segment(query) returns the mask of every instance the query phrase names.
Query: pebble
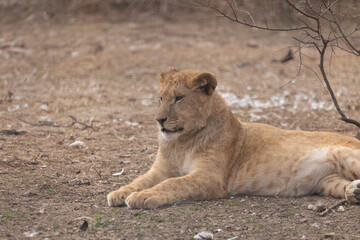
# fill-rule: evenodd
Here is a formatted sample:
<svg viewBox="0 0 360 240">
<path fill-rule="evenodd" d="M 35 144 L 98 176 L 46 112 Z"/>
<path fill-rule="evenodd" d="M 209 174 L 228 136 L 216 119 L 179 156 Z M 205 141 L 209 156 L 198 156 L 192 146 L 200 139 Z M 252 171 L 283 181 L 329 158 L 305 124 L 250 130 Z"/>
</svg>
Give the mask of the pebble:
<svg viewBox="0 0 360 240">
<path fill-rule="evenodd" d="M 71 147 L 80 149 L 84 147 L 85 147 L 85 143 L 82 141 L 76 141 L 72 143 L 71 142 L 70 147 Z"/>
<path fill-rule="evenodd" d="M 20 105 L 16 105 L 12 107 L 8 107 L 7 109 L 9 112 L 13 112 L 19 110 L 20 109 Z"/>
<path fill-rule="evenodd" d="M 39 210 L 40 215 L 41 214 L 44 214 L 46 209 L 45 206 L 41 206 Z"/>
<path fill-rule="evenodd" d="M 194 236 L 194 239 L 213 239 L 213 234 L 211 232 L 203 231 L 199 233 Z"/>
<path fill-rule="evenodd" d="M 112 176 L 119 176 L 123 174 L 124 170 L 124 168 L 121 168 L 123 169 L 119 172 L 115 172 L 117 173 L 112 174 Z"/>
<path fill-rule="evenodd" d="M 344 212 L 345 210 L 344 206 L 339 206 L 338 209 L 339 212 Z"/>
<path fill-rule="evenodd" d="M 335 233 L 333 232 L 328 233 L 324 234 L 324 238 L 334 238 L 335 237 Z"/>
<path fill-rule="evenodd" d="M 307 209 L 311 210 L 316 211 L 317 206 L 312 204 L 309 204 L 307 208 Z"/>
<path fill-rule="evenodd" d="M 39 233 L 35 231 L 31 232 L 24 232 L 24 236 L 30 238 L 37 236 Z"/>
<path fill-rule="evenodd" d="M 79 55 L 79 53 L 75 51 L 73 52 L 71 52 L 71 57 L 78 57 Z"/>
<path fill-rule="evenodd" d="M 310 225 L 312 227 L 319 228 L 319 225 L 316 223 L 314 223 Z"/>
<path fill-rule="evenodd" d="M 234 236 L 236 237 L 229 238 L 226 240 L 234 240 L 238 238 L 238 236 Z M 243 235 L 242 234 L 242 236 L 243 236 Z"/>
<path fill-rule="evenodd" d="M 49 110 L 48 105 L 47 103 L 42 103 L 40 107 L 41 110 L 48 111 Z"/>
<path fill-rule="evenodd" d="M 254 39 L 250 39 L 249 41 L 248 39 L 247 45 L 248 47 L 253 48 L 258 48 L 259 46 L 259 45 Z"/>
<path fill-rule="evenodd" d="M 322 212 L 326 209 L 324 205 L 323 204 L 319 202 L 320 203 L 315 204 L 317 205 L 309 204 L 307 208 L 310 210 L 316 211 L 318 212 Z"/>
</svg>

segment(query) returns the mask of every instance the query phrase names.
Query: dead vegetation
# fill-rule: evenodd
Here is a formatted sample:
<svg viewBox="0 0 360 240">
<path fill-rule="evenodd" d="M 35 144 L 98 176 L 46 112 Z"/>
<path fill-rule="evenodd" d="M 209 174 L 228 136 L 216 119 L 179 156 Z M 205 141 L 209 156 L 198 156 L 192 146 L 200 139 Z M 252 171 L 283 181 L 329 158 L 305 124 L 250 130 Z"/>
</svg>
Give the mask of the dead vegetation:
<svg viewBox="0 0 360 240">
<path fill-rule="evenodd" d="M 239 8 L 236 2 L 231 0 L 217 1 L 205 0 L 207 1 L 193 0 L 198 6 L 207 8 L 212 10 L 221 16 L 232 21 L 247 27 L 268 31 L 280 32 L 287 31 L 301 32 L 296 36 L 292 38 L 299 44 L 295 52 L 299 55 L 299 69 L 296 75 L 290 81 L 298 77 L 301 73 L 302 68 L 307 68 L 314 72 L 318 79 L 323 81 L 336 109 L 340 116 L 342 121 L 352 124 L 360 128 L 360 122 L 346 116 L 340 106 L 330 83 L 327 71 L 331 71 L 332 59 L 338 49 L 358 57 L 360 56 L 360 49 L 354 43 L 358 37 L 360 29 L 360 19 L 352 9 L 358 10 L 360 4 L 356 1 L 351 4 L 348 2 L 344 4 L 337 0 L 328 1 L 318 0 L 295 1 L 285 0 L 285 3 L 290 10 L 288 16 L 290 16 L 295 26 L 289 27 L 273 27 L 269 25 L 267 17 L 263 15 L 264 24 L 257 24 L 251 13 L 245 9 Z M 308 57 L 302 53 L 304 48 L 313 48 L 318 54 L 319 62 L 318 66 L 320 74 L 310 66 L 304 63 L 303 57 Z M 330 70 L 325 70 L 325 64 L 328 62 Z M 291 59 L 292 54 L 288 54 L 284 59 Z M 283 19 L 286 22 L 290 22 L 284 14 Z M 346 27 L 347 29 L 345 32 L 344 25 L 351 25 Z M 328 56 L 328 51 L 330 51 L 331 56 Z M 351 20 L 344 23 L 347 19 Z"/>
</svg>

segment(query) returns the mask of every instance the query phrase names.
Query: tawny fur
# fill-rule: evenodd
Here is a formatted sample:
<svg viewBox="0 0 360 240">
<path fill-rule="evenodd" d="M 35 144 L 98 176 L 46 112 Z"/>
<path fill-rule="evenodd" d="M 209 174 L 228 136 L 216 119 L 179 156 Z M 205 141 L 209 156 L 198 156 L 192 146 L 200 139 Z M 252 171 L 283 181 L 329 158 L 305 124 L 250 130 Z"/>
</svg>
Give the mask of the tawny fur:
<svg viewBox="0 0 360 240">
<path fill-rule="evenodd" d="M 274 196 L 297 196 L 315 194 L 347 199 L 353 203 L 358 203 L 360 198 L 360 141 L 354 138 L 331 133 L 282 130 L 265 124 L 240 122 L 232 113 L 222 98 L 215 90 L 217 83 L 214 75 L 193 70 L 178 71 L 172 67 L 167 67 L 158 76 L 161 88 L 159 93 L 160 101 L 157 115 L 159 130 L 159 148 L 156 160 L 150 170 L 145 174 L 137 178 L 130 184 L 110 193 L 107 198 L 109 206 L 120 206 L 125 204 L 131 208 L 154 208 L 186 199 L 195 200 L 222 198 L 232 195 L 246 194 Z"/>
</svg>

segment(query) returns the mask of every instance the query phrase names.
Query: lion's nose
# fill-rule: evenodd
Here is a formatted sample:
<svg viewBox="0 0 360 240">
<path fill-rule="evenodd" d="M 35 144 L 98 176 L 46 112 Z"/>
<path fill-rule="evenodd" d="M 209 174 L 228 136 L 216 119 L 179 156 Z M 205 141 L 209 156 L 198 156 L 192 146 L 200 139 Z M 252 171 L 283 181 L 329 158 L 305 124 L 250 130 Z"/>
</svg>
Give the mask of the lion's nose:
<svg viewBox="0 0 360 240">
<path fill-rule="evenodd" d="M 167 119 L 167 117 L 163 118 L 158 118 L 156 119 L 160 124 L 162 127 L 164 123 Z"/>
</svg>

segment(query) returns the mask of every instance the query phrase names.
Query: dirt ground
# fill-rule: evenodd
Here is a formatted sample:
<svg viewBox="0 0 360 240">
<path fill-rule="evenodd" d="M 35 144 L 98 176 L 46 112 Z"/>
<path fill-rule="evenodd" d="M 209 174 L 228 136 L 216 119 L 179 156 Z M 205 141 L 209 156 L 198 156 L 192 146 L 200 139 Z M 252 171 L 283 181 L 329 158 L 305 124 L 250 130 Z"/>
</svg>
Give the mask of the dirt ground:
<svg viewBox="0 0 360 240">
<path fill-rule="evenodd" d="M 202 231 L 211 231 L 216 239 L 360 239 L 360 206 L 344 205 L 344 211 L 335 210 L 322 218 L 318 213 L 307 209 L 308 205 L 320 202 L 327 207 L 340 200 L 331 198 L 315 196 L 292 198 L 245 196 L 209 201 L 186 201 L 155 210 L 131 210 L 127 208 L 108 208 L 105 195 L 149 170 L 157 151 L 157 129 L 154 118 L 157 107 L 157 84 L 156 75 L 164 66 L 173 65 L 180 69 L 193 68 L 214 72 L 218 79 L 218 89 L 241 120 L 267 123 L 283 128 L 316 131 L 330 131 L 351 136 L 357 135 L 357 127 L 341 122 L 323 85 L 312 71 L 304 67 L 302 73 L 294 82 L 287 84 L 298 71 L 298 58 L 285 64 L 271 61 L 285 56 L 289 46 L 295 46 L 290 33 L 276 33 L 250 30 L 212 15 L 178 12 L 165 17 L 149 13 L 141 13 L 115 20 L 95 15 L 84 17 L 77 16 L 49 19 L 40 14 L 14 22 L 4 21 L 0 26 L 0 130 L 13 129 L 25 134 L 0 134 L 0 239 L 193 239 L 194 235 Z M 337 51 L 332 60 L 331 81 L 342 107 L 348 116 L 360 120 L 360 60 Z M 306 65 L 317 71 L 317 57 L 311 50 L 307 50 Z M 69 145 L 76 141 L 83 141 L 86 146 L 79 149 Z M 85 124 L 75 123 L 68 115 Z M 123 175 L 113 175 L 123 169 Z M 88 227 L 81 228 L 86 220 Z"/>
</svg>

